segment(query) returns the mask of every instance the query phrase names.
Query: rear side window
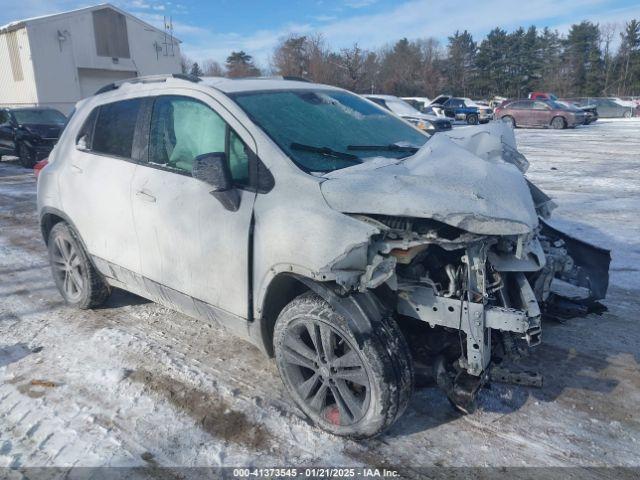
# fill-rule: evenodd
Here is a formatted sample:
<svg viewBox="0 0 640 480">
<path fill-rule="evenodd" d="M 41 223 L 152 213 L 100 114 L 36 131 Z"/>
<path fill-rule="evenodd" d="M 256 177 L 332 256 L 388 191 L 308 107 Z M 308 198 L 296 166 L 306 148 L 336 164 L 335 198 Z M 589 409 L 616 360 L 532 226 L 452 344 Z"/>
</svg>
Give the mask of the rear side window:
<svg viewBox="0 0 640 480">
<path fill-rule="evenodd" d="M 142 103 L 142 99 L 133 99 L 102 105 L 99 109 L 97 118 L 94 130 L 91 149 L 95 152 L 120 157 L 127 158 L 131 158 L 132 147 L 138 113 Z"/>
</svg>

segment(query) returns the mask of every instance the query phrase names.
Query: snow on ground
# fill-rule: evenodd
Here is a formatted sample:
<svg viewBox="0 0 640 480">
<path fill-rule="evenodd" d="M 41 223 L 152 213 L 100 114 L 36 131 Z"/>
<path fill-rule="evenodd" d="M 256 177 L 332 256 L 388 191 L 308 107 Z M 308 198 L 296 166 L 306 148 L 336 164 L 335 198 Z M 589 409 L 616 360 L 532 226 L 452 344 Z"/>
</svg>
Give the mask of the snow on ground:
<svg viewBox="0 0 640 480">
<path fill-rule="evenodd" d="M 0 162 L 0 467 L 57 466 L 221 466 L 326 465 L 394 467 L 406 478 L 421 478 L 420 466 L 640 466 L 640 331 L 638 327 L 640 251 L 639 211 L 640 203 L 640 121 L 601 122 L 572 130 L 517 130 L 519 146 L 531 162 L 529 177 L 558 201 L 555 223 L 590 241 L 613 249 L 612 281 L 606 314 L 544 325 L 543 345 L 535 349 L 531 358 L 545 374 L 545 387 L 537 389 L 496 384 L 481 393 L 479 411 L 466 417 L 454 412 L 438 389 L 418 390 L 403 418 L 383 437 L 360 443 L 335 438 L 309 425 L 286 395 L 273 363 L 252 347 L 226 333 L 122 291 L 116 291 L 104 307 L 93 311 L 76 311 L 63 305 L 52 281 L 35 214 L 35 180 L 13 160 Z"/>
</svg>

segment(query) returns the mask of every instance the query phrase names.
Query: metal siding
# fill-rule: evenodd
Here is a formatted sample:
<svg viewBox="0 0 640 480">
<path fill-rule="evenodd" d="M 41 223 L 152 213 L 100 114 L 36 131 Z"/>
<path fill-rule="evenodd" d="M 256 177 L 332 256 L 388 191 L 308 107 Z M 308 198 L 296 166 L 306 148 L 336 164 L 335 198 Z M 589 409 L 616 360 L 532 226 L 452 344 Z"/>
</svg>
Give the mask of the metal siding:
<svg viewBox="0 0 640 480">
<path fill-rule="evenodd" d="M 0 34 L 0 105 L 9 106 L 26 106 L 35 105 L 38 101 L 31 60 L 31 51 L 27 31 L 24 27 L 16 30 Z"/>
</svg>

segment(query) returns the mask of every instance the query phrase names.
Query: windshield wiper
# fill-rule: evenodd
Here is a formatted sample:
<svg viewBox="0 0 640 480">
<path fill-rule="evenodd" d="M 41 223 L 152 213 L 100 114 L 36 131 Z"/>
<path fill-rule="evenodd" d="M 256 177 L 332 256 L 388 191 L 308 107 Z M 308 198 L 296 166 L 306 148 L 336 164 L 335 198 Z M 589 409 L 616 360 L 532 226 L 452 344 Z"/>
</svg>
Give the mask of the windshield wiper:
<svg viewBox="0 0 640 480">
<path fill-rule="evenodd" d="M 357 156 L 352 154 L 336 151 L 328 147 L 318 147 L 294 142 L 290 144 L 290 148 L 297 150 L 312 152 L 320 154 L 326 156 L 351 161 L 355 163 L 361 163 L 361 159 Z"/>
<path fill-rule="evenodd" d="M 390 151 L 405 152 L 416 153 L 419 149 L 419 147 L 409 146 L 405 145 L 391 144 L 386 145 L 351 145 L 347 146 L 347 150 L 362 151 L 372 150 L 385 151 Z"/>
</svg>

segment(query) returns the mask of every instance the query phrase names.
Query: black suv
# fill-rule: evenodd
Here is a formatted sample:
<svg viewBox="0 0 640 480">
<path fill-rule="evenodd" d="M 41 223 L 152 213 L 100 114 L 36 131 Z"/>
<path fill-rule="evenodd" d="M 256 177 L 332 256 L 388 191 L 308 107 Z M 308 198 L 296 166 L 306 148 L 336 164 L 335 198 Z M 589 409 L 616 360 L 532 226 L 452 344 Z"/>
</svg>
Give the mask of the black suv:
<svg viewBox="0 0 640 480">
<path fill-rule="evenodd" d="M 4 155 L 15 155 L 19 157 L 22 165 L 27 168 L 32 168 L 36 162 L 48 156 L 59 137 L 62 129 L 67 120 L 64 114 L 52 108 L 1 108 L 0 113 L 0 158 Z"/>
</svg>

